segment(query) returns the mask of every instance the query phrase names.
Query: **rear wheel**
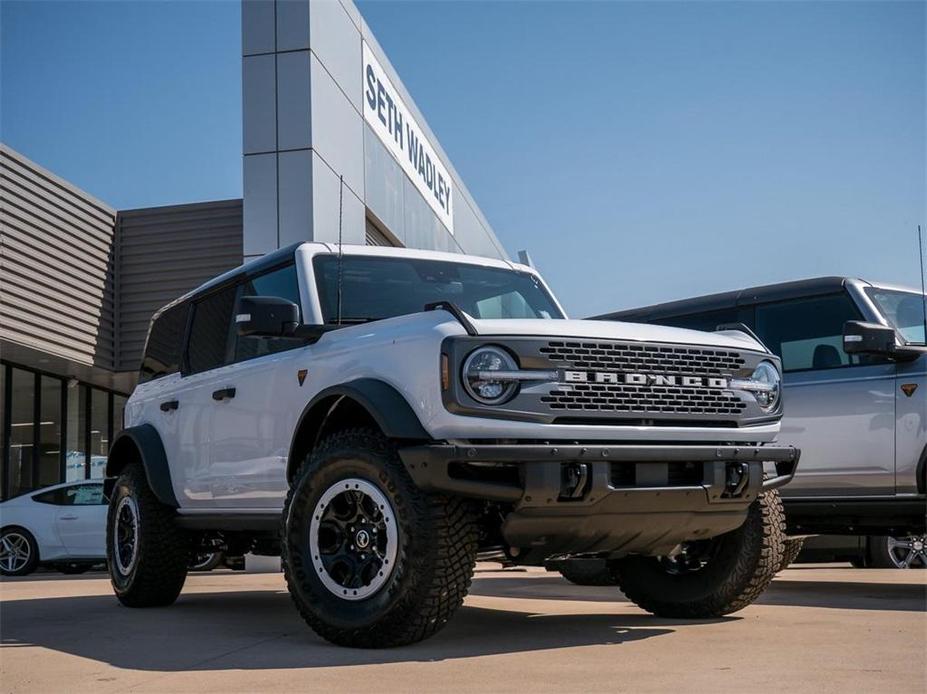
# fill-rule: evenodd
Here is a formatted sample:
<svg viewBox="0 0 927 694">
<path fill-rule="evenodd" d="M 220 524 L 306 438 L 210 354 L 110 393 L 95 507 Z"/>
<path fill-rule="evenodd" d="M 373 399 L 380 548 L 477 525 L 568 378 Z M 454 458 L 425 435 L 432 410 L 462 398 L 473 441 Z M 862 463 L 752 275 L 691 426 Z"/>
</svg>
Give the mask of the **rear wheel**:
<svg viewBox="0 0 927 694">
<path fill-rule="evenodd" d="M 148 485 L 144 471 L 139 464 L 129 464 L 117 479 L 111 498 L 107 520 L 107 563 L 114 591 L 122 604 L 132 607 L 149 607 L 170 605 L 176 600 L 185 581 L 190 554 L 188 536 L 175 523 L 173 509 L 160 503 Z"/>
<path fill-rule="evenodd" d="M 470 505 L 464 500 L 426 494 L 413 485 L 391 442 L 376 431 L 357 429 L 333 434 L 318 445 L 300 471 L 288 495 L 283 520 L 283 565 L 288 588 L 299 612 L 316 633 L 336 644 L 357 647 L 390 647 L 419 641 L 439 631 L 462 603 L 470 584 L 476 553 L 477 531 Z"/>
<path fill-rule="evenodd" d="M 33 572 L 38 565 L 39 559 L 38 546 L 32 534 L 26 529 L 14 526 L 4 529 L 0 537 L 0 574 L 8 576 L 22 576 Z"/>
<path fill-rule="evenodd" d="M 782 507 L 777 491 L 763 493 L 750 506 L 746 521 L 740 528 L 713 539 L 687 543 L 673 557 L 625 557 L 610 565 L 618 586 L 629 599 L 644 609 L 658 616 L 674 618 L 707 618 L 723 616 L 742 609 L 753 602 L 769 584 L 782 564 L 785 522 Z"/>
</svg>

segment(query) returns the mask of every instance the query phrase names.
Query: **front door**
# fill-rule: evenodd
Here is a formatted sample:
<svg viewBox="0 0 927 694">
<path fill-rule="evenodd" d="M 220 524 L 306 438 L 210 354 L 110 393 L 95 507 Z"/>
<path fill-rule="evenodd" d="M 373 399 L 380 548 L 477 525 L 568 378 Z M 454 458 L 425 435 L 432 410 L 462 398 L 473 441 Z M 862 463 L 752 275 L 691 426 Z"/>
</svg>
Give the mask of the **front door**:
<svg viewBox="0 0 927 694">
<path fill-rule="evenodd" d="M 302 341 L 288 338 L 239 337 L 233 331 L 228 365 L 216 371 L 216 387 L 226 388 L 230 396 L 214 404 L 209 449 L 212 493 L 216 507 L 278 510 L 282 507 L 287 490 L 286 463 L 291 441 L 301 410 L 299 369 L 304 367 L 310 350 Z M 271 296 L 285 299 L 299 305 L 300 299 L 296 269 L 293 262 L 246 279 L 237 286 L 237 296 Z"/>
<path fill-rule="evenodd" d="M 896 365 L 867 356 L 847 355 L 842 348 L 842 332 L 845 321 L 862 319 L 849 295 L 842 293 L 757 305 L 755 322 L 758 336 L 783 359 L 783 396 L 784 414 L 778 441 L 801 448 L 801 458 L 795 479 L 781 491 L 787 497 L 894 495 L 895 490 L 894 446 L 895 442 Z"/>
</svg>

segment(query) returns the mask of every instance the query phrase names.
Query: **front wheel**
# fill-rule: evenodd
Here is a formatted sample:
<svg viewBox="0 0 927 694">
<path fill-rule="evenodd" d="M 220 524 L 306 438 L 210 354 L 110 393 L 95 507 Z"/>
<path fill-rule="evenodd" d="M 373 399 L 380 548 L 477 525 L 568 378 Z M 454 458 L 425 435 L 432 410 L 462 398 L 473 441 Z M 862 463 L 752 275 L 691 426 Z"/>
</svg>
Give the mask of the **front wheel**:
<svg viewBox="0 0 927 694">
<path fill-rule="evenodd" d="M 610 564 L 617 584 L 625 595 L 638 606 L 660 617 L 696 619 L 719 617 L 740 610 L 752 603 L 767 587 L 782 564 L 785 529 L 783 508 L 777 491 L 762 493 L 750 506 L 745 523 L 735 530 L 713 539 L 685 543 L 678 554 L 671 557 L 627 557 Z"/>
<path fill-rule="evenodd" d="M 140 465 L 134 463 L 127 466 L 116 481 L 110 502 L 107 519 L 107 563 L 112 585 L 119 601 L 128 607 L 150 607 L 170 605 L 176 600 L 185 581 L 190 553 L 188 536 L 176 525 L 173 509 L 159 502 L 150 488 L 144 470 Z"/>
<path fill-rule="evenodd" d="M 470 505 L 464 500 L 426 494 L 417 488 L 403 466 L 392 443 L 378 432 L 359 428 L 333 434 L 319 444 L 302 467 L 288 495 L 283 518 L 283 565 L 287 585 L 298 611 L 313 630 L 332 643 L 354 647 L 388 647 L 412 643 L 427 638 L 442 628 L 462 603 L 470 584 L 476 555 L 477 531 Z"/>
</svg>

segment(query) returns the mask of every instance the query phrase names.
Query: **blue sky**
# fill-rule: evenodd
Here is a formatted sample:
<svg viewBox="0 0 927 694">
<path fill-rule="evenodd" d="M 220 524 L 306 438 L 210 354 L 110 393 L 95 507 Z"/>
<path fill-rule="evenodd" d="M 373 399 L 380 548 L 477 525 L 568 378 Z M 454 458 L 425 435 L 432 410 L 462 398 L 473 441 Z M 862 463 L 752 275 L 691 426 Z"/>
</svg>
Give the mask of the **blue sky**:
<svg viewBox="0 0 927 694">
<path fill-rule="evenodd" d="M 927 138 L 925 2 L 518 3 L 360 2 L 360 9 L 509 253 L 526 247 L 573 315 L 580 315 L 758 283 L 823 274 L 846 274 L 909 284 L 919 284 L 915 226 L 925 220 Z M 238 3 L 18 3 L 2 3 L 2 140 L 118 208 L 241 196 L 240 15 Z"/>
</svg>

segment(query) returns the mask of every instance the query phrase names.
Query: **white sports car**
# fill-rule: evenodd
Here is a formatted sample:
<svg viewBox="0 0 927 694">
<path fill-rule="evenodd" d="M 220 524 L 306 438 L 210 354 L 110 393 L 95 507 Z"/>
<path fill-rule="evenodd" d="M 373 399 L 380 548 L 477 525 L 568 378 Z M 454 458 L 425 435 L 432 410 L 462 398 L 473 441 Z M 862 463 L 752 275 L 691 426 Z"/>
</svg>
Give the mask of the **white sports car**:
<svg viewBox="0 0 927 694">
<path fill-rule="evenodd" d="M 82 480 L 53 486 L 14 497 L 0 504 L 0 574 L 18 576 L 30 573 L 40 565 L 49 565 L 68 573 L 80 573 L 93 565 L 105 562 L 105 536 L 107 500 L 104 496 L 102 480 Z"/>
</svg>

